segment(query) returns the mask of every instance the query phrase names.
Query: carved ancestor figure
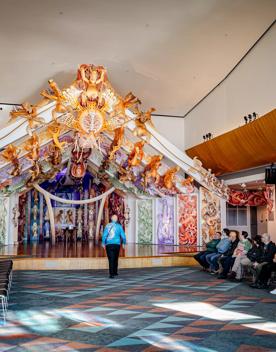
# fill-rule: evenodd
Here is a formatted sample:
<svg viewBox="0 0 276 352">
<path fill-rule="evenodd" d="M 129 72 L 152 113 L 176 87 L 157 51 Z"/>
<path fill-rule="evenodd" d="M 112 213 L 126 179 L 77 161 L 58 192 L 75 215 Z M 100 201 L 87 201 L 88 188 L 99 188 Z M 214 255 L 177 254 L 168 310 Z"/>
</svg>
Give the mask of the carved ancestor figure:
<svg viewBox="0 0 276 352">
<path fill-rule="evenodd" d="M 26 143 L 24 147 L 24 149 L 29 153 L 26 155 L 30 160 L 34 161 L 37 161 L 39 158 L 39 138 L 37 134 L 35 132 Z"/>
<path fill-rule="evenodd" d="M 13 166 L 13 168 L 11 172 L 9 173 L 13 176 L 19 176 L 21 172 L 21 168 L 19 162 L 19 155 L 21 150 L 17 147 L 11 144 L 1 153 L 1 155 L 2 157 L 9 162 L 11 162 Z"/>
<path fill-rule="evenodd" d="M 53 166 L 57 166 L 61 164 L 62 158 L 61 149 L 55 146 L 56 145 L 51 145 L 49 148 L 49 160 Z"/>
<path fill-rule="evenodd" d="M 117 104 L 115 105 L 114 110 L 110 115 L 112 117 L 119 115 L 125 115 L 125 110 L 130 108 L 133 107 L 134 107 L 136 112 L 138 112 L 137 105 L 142 103 L 141 102 L 132 92 L 129 92 L 125 97 L 125 98 L 119 100 Z"/>
<path fill-rule="evenodd" d="M 164 187 L 169 190 L 177 190 L 175 183 L 176 174 L 180 169 L 180 167 L 176 166 L 175 166 L 166 171 L 164 175 L 160 177 L 160 183 L 161 187 Z"/>
<path fill-rule="evenodd" d="M 109 161 L 113 160 L 116 153 L 120 148 L 123 142 L 124 134 L 124 127 L 121 126 L 121 127 L 115 129 L 115 133 L 114 138 L 111 144 L 109 152 L 108 159 Z"/>
<path fill-rule="evenodd" d="M 41 168 L 39 162 L 39 140 L 38 135 L 34 133 L 31 137 L 26 143 L 24 147 L 24 149 L 28 152 L 27 155 L 26 155 L 28 159 L 32 161 L 32 166 L 29 171 L 30 175 L 31 175 L 29 180 L 26 182 L 27 186 L 31 186 L 34 181 L 39 177 L 41 172 Z"/>
<path fill-rule="evenodd" d="M 151 178 L 155 184 L 159 182 L 160 175 L 158 174 L 158 170 L 161 165 L 161 161 L 163 158 L 163 156 L 159 155 L 154 155 L 156 156 L 152 156 L 150 161 L 146 166 L 142 174 L 143 180 L 143 184 L 145 188 L 146 188 L 150 180 Z"/>
<path fill-rule="evenodd" d="M 71 161 L 71 167 L 70 172 L 72 177 L 78 179 L 82 178 L 85 174 L 87 167 L 87 165 L 88 159 L 91 153 L 91 149 L 89 148 L 84 148 L 80 147 L 79 143 L 79 139 L 80 138 L 76 137 L 75 144 L 72 150 Z"/>
<path fill-rule="evenodd" d="M 83 212 L 81 207 L 79 207 L 79 209 L 77 211 L 77 238 L 82 238 L 83 221 L 82 214 L 83 216 Z"/>
<path fill-rule="evenodd" d="M 101 93 L 103 85 L 106 80 L 106 71 L 103 66 L 99 66 L 83 64 L 79 66 L 77 77 L 75 84 L 76 87 L 85 91 L 80 97 L 81 106 L 87 106 L 88 102 L 96 102 L 98 107 L 98 108 L 102 108 L 105 104 L 104 98 Z"/>
<path fill-rule="evenodd" d="M 34 128 L 44 123 L 45 123 L 44 119 L 38 116 L 37 110 L 37 106 L 34 106 L 27 102 L 26 102 L 21 105 L 21 107 L 15 110 L 10 112 L 11 122 L 19 117 L 22 117 L 26 119 L 28 123 L 27 132 L 31 135 Z"/>
<path fill-rule="evenodd" d="M 181 185 L 185 187 L 190 186 L 193 182 L 194 181 L 193 177 L 189 176 L 188 178 L 184 179 L 181 183 Z"/>
<path fill-rule="evenodd" d="M 62 125 L 57 122 L 53 122 L 55 123 L 50 124 L 48 128 L 48 131 L 52 138 L 55 146 L 59 149 L 62 150 L 63 148 L 66 144 L 66 142 L 60 142 L 59 139 L 62 129 Z"/>
<path fill-rule="evenodd" d="M 136 177 L 135 176 L 131 169 L 125 169 L 124 167 L 120 166 L 118 167 L 119 179 L 120 181 L 125 183 L 126 182 L 130 181 L 134 182 Z"/>
<path fill-rule="evenodd" d="M 51 90 L 50 94 L 47 90 L 43 90 L 40 94 L 44 97 L 50 101 L 51 100 L 52 100 L 56 101 L 56 105 L 54 109 L 52 110 L 52 114 L 53 120 L 56 120 L 57 118 L 57 113 L 64 113 L 68 111 L 68 109 L 65 105 L 65 99 L 62 92 L 56 83 L 51 79 L 48 82 L 51 89 Z"/>
<path fill-rule="evenodd" d="M 152 117 L 151 114 L 156 110 L 153 108 L 151 108 L 146 112 L 145 113 L 141 112 L 139 113 L 135 121 L 136 127 L 134 131 L 134 135 L 138 137 L 146 137 L 147 140 L 149 140 L 150 136 L 150 134 L 147 129 L 145 124 L 149 122 L 152 126 L 153 125 L 152 121 Z"/>
<path fill-rule="evenodd" d="M 140 165 L 144 156 L 144 153 L 143 148 L 145 144 L 145 141 L 142 140 L 134 144 L 134 146 L 128 158 L 128 168 L 132 168 L 131 167 Z"/>
</svg>

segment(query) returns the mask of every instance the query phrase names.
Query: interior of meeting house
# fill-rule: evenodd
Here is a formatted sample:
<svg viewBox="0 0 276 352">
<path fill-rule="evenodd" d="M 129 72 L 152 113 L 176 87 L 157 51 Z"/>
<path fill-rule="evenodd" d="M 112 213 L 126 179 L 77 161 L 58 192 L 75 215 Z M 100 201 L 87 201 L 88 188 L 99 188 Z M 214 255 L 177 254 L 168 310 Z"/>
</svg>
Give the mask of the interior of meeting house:
<svg viewBox="0 0 276 352">
<path fill-rule="evenodd" d="M 1 2 L 0 22 L 0 351 L 42 352 L 46 351 L 153 352 L 157 351 L 188 352 L 276 352 L 276 0 L 63 0 L 11 0 Z"/>
</svg>

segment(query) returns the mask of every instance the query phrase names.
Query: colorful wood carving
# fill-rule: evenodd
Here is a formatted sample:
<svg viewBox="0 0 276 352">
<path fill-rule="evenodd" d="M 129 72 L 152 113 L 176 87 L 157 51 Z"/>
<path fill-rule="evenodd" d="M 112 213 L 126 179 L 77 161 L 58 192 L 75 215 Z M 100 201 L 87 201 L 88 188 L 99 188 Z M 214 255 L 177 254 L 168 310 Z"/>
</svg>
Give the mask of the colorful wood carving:
<svg viewBox="0 0 276 352">
<path fill-rule="evenodd" d="M 21 150 L 17 147 L 14 145 L 11 144 L 6 147 L 6 148 L 1 154 L 1 155 L 4 159 L 12 164 L 13 168 L 10 173 L 13 176 L 19 176 L 21 172 L 21 169 L 19 161 L 19 155 Z"/>
<path fill-rule="evenodd" d="M 136 238 L 137 243 L 144 244 L 151 244 L 153 240 L 153 204 L 152 200 L 137 200 L 136 207 L 137 205 L 136 222 L 136 227 L 137 231 Z"/>
<path fill-rule="evenodd" d="M 128 163 L 127 167 L 129 168 L 137 166 L 139 166 L 143 160 L 144 154 L 143 148 L 145 144 L 145 141 L 140 141 L 136 143 L 135 143 L 133 148 L 128 157 L 127 163 Z"/>
<path fill-rule="evenodd" d="M 163 158 L 163 156 L 159 155 L 155 155 L 151 157 L 150 162 L 146 165 L 142 174 L 144 188 L 146 188 L 151 180 L 154 183 L 158 183 L 159 181 L 160 175 L 158 174 L 158 170 L 161 165 L 161 161 Z"/>
<path fill-rule="evenodd" d="M 177 195 L 178 217 L 178 245 L 197 245 L 198 223 L 198 208 L 197 199 L 198 199 L 196 194 L 190 194 L 188 195 L 181 194 Z"/>
<path fill-rule="evenodd" d="M 91 149 L 89 148 L 83 148 L 79 146 L 78 139 L 76 139 L 74 147 L 72 151 L 71 162 L 71 167 L 70 172 L 72 177 L 77 179 L 81 179 L 85 174 L 87 167 L 88 157 L 89 157 L 91 153 Z"/>
<path fill-rule="evenodd" d="M 54 122 L 48 126 L 48 132 L 53 140 L 55 147 L 61 150 L 63 149 L 66 144 L 66 142 L 61 142 L 60 143 L 59 138 L 61 135 L 62 131 L 62 127 L 60 123 L 56 122 Z"/>
<path fill-rule="evenodd" d="M 141 138 L 141 137 L 145 137 L 147 141 L 148 140 L 149 140 L 151 135 L 150 134 L 147 129 L 146 124 L 147 123 L 153 125 L 152 120 L 152 115 L 151 117 L 152 112 L 156 111 L 156 109 L 154 108 L 150 108 L 149 110 L 145 112 L 146 113 L 141 112 L 138 114 L 136 120 L 135 118 L 135 123 L 136 127 L 134 131 L 134 135 Z"/>
<path fill-rule="evenodd" d="M 37 106 L 36 106 L 29 104 L 31 103 L 25 102 L 20 107 L 15 110 L 10 112 L 11 121 L 12 121 L 20 117 L 22 117 L 26 119 L 28 124 L 27 130 L 30 135 L 32 134 L 33 129 L 45 123 L 44 119 L 38 116 Z"/>
<path fill-rule="evenodd" d="M 165 188 L 169 190 L 178 191 L 175 184 L 176 180 L 176 173 L 179 172 L 180 168 L 181 167 L 176 166 L 167 170 L 164 175 L 160 177 L 160 179 L 159 184 L 161 188 Z"/>
<path fill-rule="evenodd" d="M 175 214 L 174 197 L 163 197 L 156 199 L 156 233 L 157 237 L 156 240 L 157 244 L 166 245 L 174 245 L 175 227 Z"/>
<path fill-rule="evenodd" d="M 201 201 L 200 208 L 200 216 L 201 226 L 202 240 L 203 244 L 208 242 L 213 235 L 214 235 L 216 231 L 221 231 L 220 199 L 215 193 L 211 192 L 204 188 L 200 186 L 200 197 Z"/>
<path fill-rule="evenodd" d="M 64 113 L 68 111 L 68 109 L 66 106 L 66 99 L 64 96 L 62 91 L 55 82 L 51 79 L 48 81 L 51 91 L 43 90 L 41 93 L 42 96 L 50 101 L 53 100 L 56 102 L 55 108 L 52 111 L 52 117 L 55 122 L 57 119 L 57 113 Z"/>
<path fill-rule="evenodd" d="M 122 145 L 124 137 L 124 127 L 120 127 L 114 130 L 114 137 L 112 142 L 110 148 L 108 155 L 108 160 L 110 161 L 114 159 L 116 153 L 120 148 Z"/>
</svg>

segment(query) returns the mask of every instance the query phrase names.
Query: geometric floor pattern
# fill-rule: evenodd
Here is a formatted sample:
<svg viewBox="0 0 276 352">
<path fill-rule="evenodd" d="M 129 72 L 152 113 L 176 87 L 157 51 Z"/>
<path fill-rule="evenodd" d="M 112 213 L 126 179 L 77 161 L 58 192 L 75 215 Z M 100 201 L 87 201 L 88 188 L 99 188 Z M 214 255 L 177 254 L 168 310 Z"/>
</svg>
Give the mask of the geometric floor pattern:
<svg viewBox="0 0 276 352">
<path fill-rule="evenodd" d="M 14 279 L 11 294 L 7 325 L 0 326 L 0 351 L 58 351 L 89 351 L 114 352 L 126 351 L 149 352 L 154 351 L 217 352 L 259 352 L 276 351 L 276 297 L 263 290 L 255 290 L 242 283 L 233 283 L 223 280 L 218 280 L 194 267 L 176 268 L 167 268 L 128 269 L 119 271 L 120 276 L 114 280 L 108 279 L 106 271 L 36 271 L 14 272 Z"/>
</svg>

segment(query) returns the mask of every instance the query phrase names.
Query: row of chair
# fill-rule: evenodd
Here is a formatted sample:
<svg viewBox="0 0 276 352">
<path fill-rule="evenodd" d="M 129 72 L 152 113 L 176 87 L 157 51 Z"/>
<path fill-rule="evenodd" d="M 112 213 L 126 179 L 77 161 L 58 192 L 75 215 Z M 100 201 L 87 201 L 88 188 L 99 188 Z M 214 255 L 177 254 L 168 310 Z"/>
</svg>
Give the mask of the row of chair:
<svg viewBox="0 0 276 352">
<path fill-rule="evenodd" d="M 1 312 L 3 324 L 4 323 L 6 322 L 6 318 L 8 306 L 9 294 L 12 282 L 12 277 L 13 261 L 8 259 L 6 260 L 1 259 L 0 262 L 0 297 L 2 309 Z"/>
</svg>

